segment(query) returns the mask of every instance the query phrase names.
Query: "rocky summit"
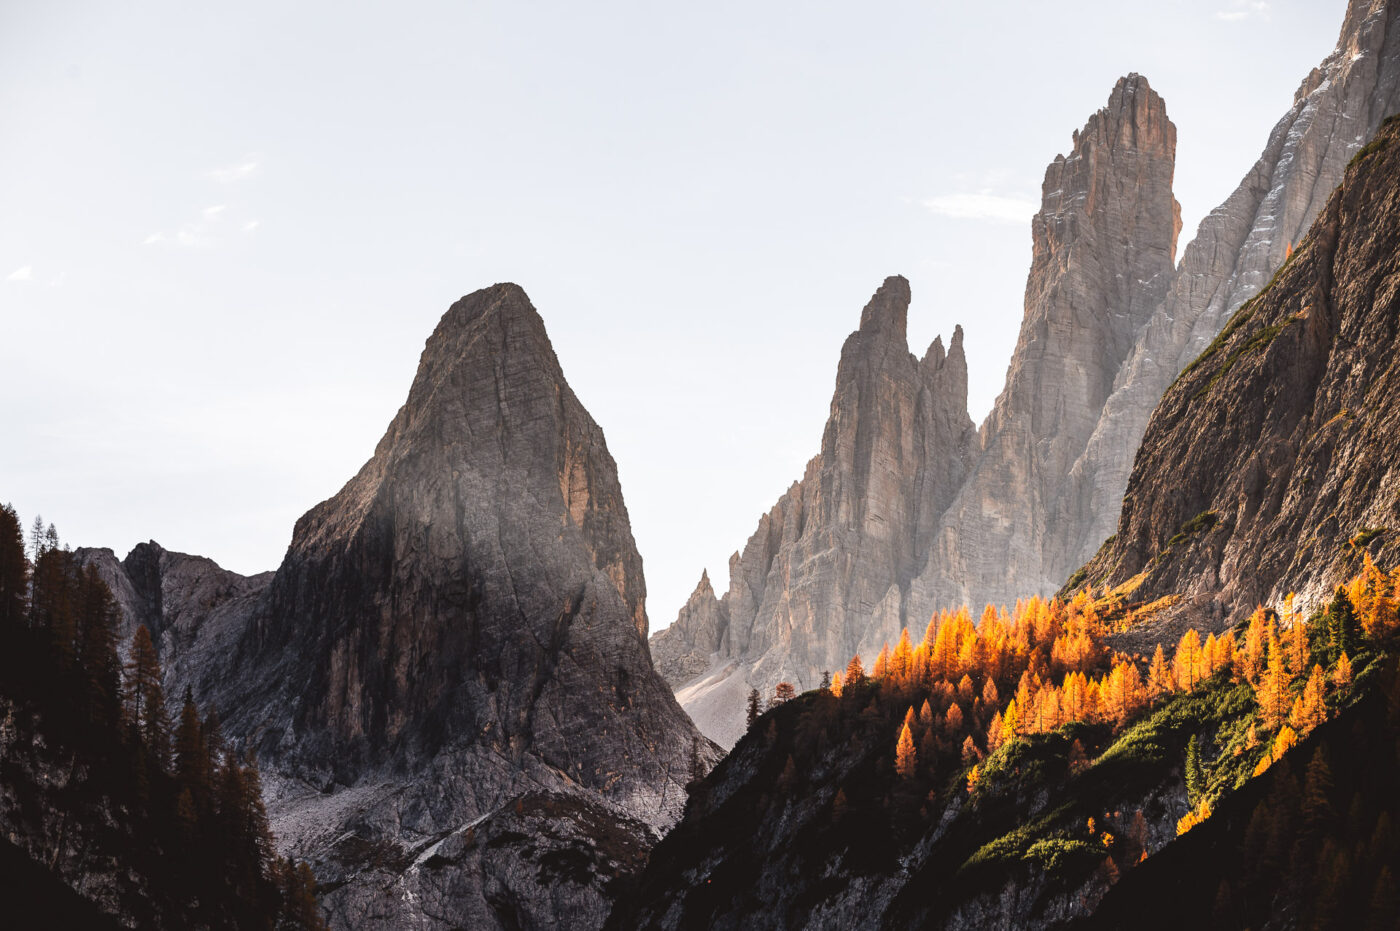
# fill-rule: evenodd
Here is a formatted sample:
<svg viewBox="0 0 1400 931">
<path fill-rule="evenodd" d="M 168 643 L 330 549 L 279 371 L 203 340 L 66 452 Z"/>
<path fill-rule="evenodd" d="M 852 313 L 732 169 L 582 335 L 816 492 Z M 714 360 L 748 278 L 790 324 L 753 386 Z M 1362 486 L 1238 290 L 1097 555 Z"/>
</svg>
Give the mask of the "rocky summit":
<svg viewBox="0 0 1400 931">
<path fill-rule="evenodd" d="M 1170 389 L 1150 421 L 1115 537 L 1088 569 L 1096 590 L 1050 606 L 1037 598 L 980 622 L 955 617 L 912 651 L 895 652 L 875 678 L 859 674 L 770 708 L 694 792 L 685 817 L 653 851 L 635 891 L 615 907 L 608 928 L 954 929 L 1396 927 L 1394 806 L 1400 715 L 1400 620 L 1394 603 L 1400 575 L 1379 570 L 1400 556 L 1400 470 L 1394 455 L 1400 403 L 1400 123 L 1397 116 L 1363 149 L 1278 278 L 1244 308 Z M 1067 641 L 1046 642 L 1061 622 L 1085 645 L 1101 635 L 1136 651 L 1174 638 L 1183 619 L 1196 626 L 1179 641 L 1174 675 L 1160 654 L 1143 685 L 1144 658 L 1120 653 L 1091 689 L 1110 703 L 1089 716 L 1044 711 L 1057 694 L 1053 666 L 1074 663 Z M 1324 610 L 1250 613 L 1261 598 L 1280 608 L 1290 579 L 1306 599 L 1345 582 Z M 1202 636 L 1224 666 L 1201 670 Z M 1219 640 L 1222 616 L 1241 624 Z M 1074 692 L 1083 670 L 1059 678 Z M 1279 643 L 1281 615 L 1292 655 Z"/>
<path fill-rule="evenodd" d="M 607 887 L 638 869 L 657 833 L 680 815 L 687 783 L 717 758 L 652 668 L 646 644 L 645 586 L 616 471 L 600 429 L 570 390 L 536 310 L 519 287 L 502 283 L 454 303 L 427 343 L 408 398 L 365 466 L 342 490 L 298 521 L 286 558 L 274 577 L 239 581 L 211 564 L 187 580 L 189 560 L 147 547 L 118 565 L 110 553 L 94 552 L 129 615 L 160 633 L 171 690 L 190 687 L 199 703 L 219 710 L 226 734 L 259 753 L 274 829 L 283 848 L 313 863 L 333 925 L 341 927 L 588 927 L 600 924 L 609 906 Z"/>
<path fill-rule="evenodd" d="M 910 289 L 904 277 L 888 278 L 863 309 L 859 328 L 843 345 L 831 408 L 819 455 L 809 462 L 804 475 L 763 518 L 742 552 L 730 559 L 730 590 L 718 601 L 705 576 L 672 628 L 657 635 L 651 645 L 659 667 L 676 685 L 692 680 L 679 697 L 707 735 L 728 746 L 742 733 L 743 702 L 751 683 L 768 693 L 781 681 L 814 688 L 824 670 L 841 669 L 854 651 L 874 652 L 909 622 L 906 603 L 909 587 L 924 562 L 935 525 L 964 478 L 975 448 L 976 433 L 966 411 L 967 371 L 961 328 L 956 329 L 947 348 L 937 338 L 920 359 L 909 352 L 905 333 Z"/>
<path fill-rule="evenodd" d="M 871 658 L 906 625 L 921 631 L 939 603 L 959 603 L 973 591 L 1030 575 L 1046 588 L 1044 510 L 1056 501 L 1076 448 L 1092 431 L 1095 412 L 1111 390 L 1114 373 L 1170 279 L 1180 212 L 1171 192 L 1176 134 L 1161 99 L 1140 75 L 1118 81 L 1107 104 L 1074 137 L 1072 154 L 1055 158 L 1045 173 L 1043 207 L 1034 220 L 1034 263 L 1027 289 L 1027 313 L 1007 388 L 979 435 L 966 410 L 967 370 L 959 327 L 946 350 L 938 340 L 918 362 L 904 342 L 909 285 L 901 278 L 890 278 L 872 300 L 844 348 L 821 452 L 730 563 L 731 587 L 719 604 L 698 590 L 671 629 L 653 637 L 653 652 L 702 730 L 729 745 L 742 730 L 743 696 L 752 685 L 767 694 L 784 678 L 802 689 L 816 686 L 824 670 L 840 670 L 854 652 Z M 1051 448 L 1060 471 L 1037 466 Z"/>
<path fill-rule="evenodd" d="M 1376 132 L 1382 120 L 1400 110 L 1400 8 L 1393 0 L 1350 0 L 1336 49 L 1301 82 L 1290 109 L 1272 130 L 1263 154 L 1229 198 L 1202 221 L 1195 239 L 1187 246 L 1168 294 L 1138 334 L 1133 350 L 1116 375 L 1113 393 L 1101 409 L 1092 435 L 1072 467 L 1066 497 L 1077 505 L 1058 525 L 1059 568 L 1068 572 L 1087 561 L 1116 527 L 1120 502 L 1149 417 L 1176 375 L 1208 346 L 1233 314 L 1268 282 L 1306 232 L 1339 182 L 1350 159 Z"/>
<path fill-rule="evenodd" d="M 1172 279 L 1181 212 L 1172 192 L 1177 134 L 1162 100 L 1139 74 L 1118 81 L 1107 104 L 1075 136 L 1071 155 L 1057 157 L 1046 170 L 1040 211 L 1032 221 L 1032 265 L 1026 289 L 1024 318 L 1003 391 L 980 432 L 980 454 L 972 474 L 941 521 L 932 555 L 916 586 L 921 614 L 964 603 L 1007 602 L 1027 593 L 1053 591 L 1074 567 L 1062 541 L 1064 529 L 1076 520 L 1081 504 L 1067 495 L 1067 476 L 1092 432 L 1122 362 L 1133 349 L 1136 334 L 1165 295 Z"/>
<path fill-rule="evenodd" d="M 1400 176 L 1400 123 L 1398 116 L 1359 155 L 1309 233 L 1270 285 L 1231 317 L 1230 323 L 1169 389 L 1148 425 L 1116 532 L 1081 575 L 1081 583 L 1119 589 L 1136 600 L 1181 597 L 1155 626 L 1134 633 L 1145 639 L 1170 633 L 1188 623 L 1217 627 L 1257 604 L 1279 604 L 1295 590 L 1304 606 L 1322 603 L 1335 585 L 1360 568 L 1367 553 L 1388 566 L 1400 552 L 1400 467 L 1395 460 L 1393 438 L 1400 425 L 1400 385 L 1393 365 L 1400 347 L 1400 204 L 1393 179 Z M 1167 474 L 1193 475 L 1191 483 L 1162 482 Z"/>
</svg>

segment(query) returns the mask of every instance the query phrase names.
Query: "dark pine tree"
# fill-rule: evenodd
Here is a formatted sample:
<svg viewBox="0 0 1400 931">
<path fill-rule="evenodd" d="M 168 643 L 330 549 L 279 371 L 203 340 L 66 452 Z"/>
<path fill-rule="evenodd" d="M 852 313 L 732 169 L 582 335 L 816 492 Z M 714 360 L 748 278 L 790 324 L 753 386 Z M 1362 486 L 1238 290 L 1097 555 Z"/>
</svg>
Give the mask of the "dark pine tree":
<svg viewBox="0 0 1400 931">
<path fill-rule="evenodd" d="M 1327 630 L 1330 636 L 1328 660 L 1333 663 L 1344 653 L 1351 654 L 1354 650 L 1357 627 L 1357 620 L 1354 607 L 1344 588 L 1339 585 L 1327 610 Z"/>
<path fill-rule="evenodd" d="M 90 720 L 96 726 L 112 730 L 120 719 L 121 668 L 116 646 L 117 609 L 109 588 L 101 579 L 94 566 L 89 565 L 76 579 L 76 607 L 78 662 L 88 698 Z"/>
<path fill-rule="evenodd" d="M 22 526 L 17 514 L 11 505 L 0 506 L 0 635 L 16 631 L 24 625 L 29 577 L 29 569 L 25 554 Z"/>
<path fill-rule="evenodd" d="M 1198 744 L 1196 736 L 1192 735 L 1188 741 L 1185 766 L 1185 780 L 1188 802 L 1194 808 L 1199 802 L 1204 790 L 1206 781 L 1201 762 Z"/>
<path fill-rule="evenodd" d="M 126 667 L 125 706 L 127 723 L 154 762 L 163 770 L 168 765 L 170 724 L 164 697 L 161 672 L 156 651 L 147 628 L 141 624 L 134 636 L 129 660 Z"/>
<path fill-rule="evenodd" d="M 751 728 L 762 712 L 761 705 L 761 699 L 759 691 L 755 688 L 751 688 L 747 700 L 746 727 Z"/>
</svg>

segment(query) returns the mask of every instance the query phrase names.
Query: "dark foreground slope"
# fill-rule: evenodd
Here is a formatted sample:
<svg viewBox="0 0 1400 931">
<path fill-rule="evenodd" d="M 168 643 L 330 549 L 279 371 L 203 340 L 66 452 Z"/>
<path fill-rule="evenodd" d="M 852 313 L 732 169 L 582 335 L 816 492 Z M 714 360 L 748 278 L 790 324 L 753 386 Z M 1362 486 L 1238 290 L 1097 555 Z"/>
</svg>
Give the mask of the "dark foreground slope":
<svg viewBox="0 0 1400 931">
<path fill-rule="evenodd" d="M 1077 580 L 1108 587 L 1130 584 L 1144 601 L 1172 594 L 1185 596 L 1168 616 L 1174 625 L 1203 624 L 1217 629 L 1258 602 L 1278 603 L 1291 590 L 1316 603 L 1339 577 L 1355 570 L 1366 551 L 1385 565 L 1400 561 L 1400 459 L 1395 454 L 1400 420 L 1400 120 L 1391 119 L 1358 156 L 1305 239 L 1269 287 L 1235 314 L 1218 338 L 1171 386 L 1150 421 L 1128 488 L 1117 531 Z"/>
<path fill-rule="evenodd" d="M 1396 652 L 1395 582 L 1362 560 L 1367 544 L 1386 565 L 1400 556 L 1382 528 L 1396 526 L 1395 436 L 1400 420 L 1400 306 L 1400 122 L 1391 121 L 1355 161 L 1292 262 L 1167 394 L 1139 460 L 1119 534 L 1088 572 L 1121 585 L 1013 624 L 993 616 L 981 628 L 1005 626 L 1003 642 L 913 653 L 915 674 L 886 673 L 879 680 L 806 695 L 767 713 L 698 789 L 682 821 L 654 851 L 638 891 L 613 911 L 611 928 L 1060 927 L 1089 917 L 1105 901 L 1107 928 L 1153 923 L 1157 897 L 1140 898 L 1118 881 L 1140 869 L 1157 896 L 1194 896 L 1182 914 L 1220 914 L 1224 927 L 1300 927 L 1299 899 L 1324 894 L 1372 896 L 1384 873 L 1400 867 L 1388 834 L 1374 843 L 1375 861 L 1359 866 L 1359 821 L 1386 808 L 1365 760 L 1396 746 L 1374 717 L 1395 692 L 1388 686 Z M 1155 696 L 1144 653 L 1116 657 L 1112 677 L 1081 649 L 1099 704 L 1060 726 L 1026 723 L 1027 701 L 1041 714 L 1046 684 L 1071 692 L 1055 630 L 1081 623 L 1135 649 L 1189 622 L 1214 631 L 1236 624 L 1208 666 L 1180 665 Z M 1315 612 L 1245 617 L 1257 598 L 1278 597 L 1300 581 L 1304 592 L 1320 593 L 1360 572 L 1360 581 Z M 1306 915 L 1337 927 L 1388 921 L 1392 905 L 1382 899 Z M 1343 734 L 1377 728 L 1352 761 L 1305 779 L 1318 743 L 1345 755 Z M 1223 888 L 1176 852 L 1187 844 L 1245 864 Z M 1259 798 L 1279 817 L 1247 830 Z M 1287 751 L 1296 737 L 1330 716 L 1311 741 Z M 1292 706 L 1307 703 L 1306 681 L 1314 681 L 1314 718 Z M 994 723 L 994 709 L 1023 723 L 1014 731 Z M 1207 819 L 1178 842 L 1190 814 Z M 1157 857 L 1179 864 L 1154 880 Z M 908 727 L 918 757 L 901 745 Z M 1307 847 L 1331 837 L 1326 855 Z M 1301 788 L 1289 795 L 1289 770 Z M 1316 814 L 1329 806 L 1340 821 Z"/>
<path fill-rule="evenodd" d="M 203 721 L 188 701 L 172 727 L 159 683 L 160 671 L 143 631 L 124 670 L 112 636 L 116 612 L 111 594 L 92 566 L 84 567 L 54 539 L 36 541 L 28 561 L 17 516 L 9 506 L 0 506 L 0 926 L 19 928 L 84 928 L 89 927 L 291 929 L 322 928 L 309 872 L 276 856 L 267 829 L 256 768 L 226 746 L 212 718 Z"/>
<path fill-rule="evenodd" d="M 1400 772 L 1400 671 L 1393 659 L 1377 670 L 1375 687 L 1354 709 L 1323 726 L 1262 776 L 1225 801 L 1210 819 L 1122 878 L 1082 926 L 1086 929 L 1151 928 L 1326 928 L 1389 931 L 1400 926 L 1400 890 L 1395 881 L 1400 862 L 1400 803 L 1395 794 Z"/>
</svg>

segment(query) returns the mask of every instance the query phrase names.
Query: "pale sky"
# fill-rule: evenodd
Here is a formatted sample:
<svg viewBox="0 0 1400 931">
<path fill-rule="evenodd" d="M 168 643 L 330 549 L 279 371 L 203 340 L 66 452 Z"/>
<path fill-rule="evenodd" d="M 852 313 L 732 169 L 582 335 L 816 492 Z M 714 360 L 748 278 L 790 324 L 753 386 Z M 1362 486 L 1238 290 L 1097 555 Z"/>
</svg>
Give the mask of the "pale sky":
<svg viewBox="0 0 1400 931">
<path fill-rule="evenodd" d="M 540 310 L 571 386 L 607 434 L 645 565 L 653 630 L 668 625 L 706 566 L 722 592 L 729 558 L 819 447 L 840 348 L 869 296 L 890 273 L 911 279 L 910 348 L 965 326 L 974 420 L 981 421 L 1001 387 L 1018 325 L 1043 170 L 1126 72 L 1146 74 L 1178 128 L 1177 192 L 1186 220 L 1181 246 L 1252 165 L 1301 80 L 1335 44 L 1344 0 L 769 3 L 160 3 L 107 4 L 2 0 L 0 29 L 0 500 L 56 523 L 66 543 L 128 549 L 146 538 L 247 574 L 277 567 L 298 516 L 334 492 L 361 467 L 407 394 L 424 341 L 453 299 L 498 281 L 517 281 Z"/>
</svg>

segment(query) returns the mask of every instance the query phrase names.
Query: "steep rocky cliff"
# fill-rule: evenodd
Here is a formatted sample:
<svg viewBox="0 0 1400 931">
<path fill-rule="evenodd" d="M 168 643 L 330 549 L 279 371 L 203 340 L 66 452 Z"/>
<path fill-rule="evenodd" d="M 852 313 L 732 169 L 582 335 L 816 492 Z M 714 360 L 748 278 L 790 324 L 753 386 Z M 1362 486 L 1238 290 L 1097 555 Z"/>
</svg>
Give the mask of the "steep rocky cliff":
<svg viewBox="0 0 1400 931">
<path fill-rule="evenodd" d="M 652 643 L 659 666 L 674 685 L 699 676 L 681 700 L 707 734 L 728 746 L 738 737 L 749 683 L 768 693 L 782 679 L 803 688 L 817 685 L 823 670 L 841 669 L 852 652 L 872 653 L 913 620 L 908 613 L 909 586 L 925 561 L 935 525 L 964 478 L 976 435 L 966 411 L 967 372 L 961 328 L 956 328 L 946 352 L 940 337 L 920 359 L 909 352 L 905 335 L 910 288 L 902 276 L 887 279 L 863 310 L 859 329 L 844 343 L 820 455 L 809 462 L 804 475 L 761 520 L 757 531 L 730 564 L 730 589 L 718 602 L 704 579 L 677 622 Z"/>
<path fill-rule="evenodd" d="M 1106 108 L 1093 115 L 1076 137 L 1069 157 L 1059 156 L 1046 171 L 1041 209 L 1032 222 L 1033 258 L 1026 290 L 1024 318 L 1003 391 L 980 432 L 981 454 L 972 474 L 938 528 L 936 545 L 916 588 L 923 613 L 962 603 L 1004 603 L 1026 593 L 1053 591 L 1076 565 L 1061 545 L 1065 529 L 1076 517 L 1077 502 L 1067 496 L 1066 478 L 1090 436 L 1122 362 L 1132 350 L 1137 333 L 1171 285 L 1181 213 L 1172 192 L 1177 137 L 1162 100 L 1141 76 L 1132 75 L 1117 82 Z"/>
<path fill-rule="evenodd" d="M 601 431 L 569 389 L 539 317 L 521 288 L 503 283 L 454 303 L 427 343 L 409 396 L 367 464 L 338 494 L 302 517 L 276 576 L 243 580 L 209 563 L 142 545 L 120 564 L 105 550 L 87 554 L 113 580 L 129 619 L 157 629 L 172 690 L 190 686 L 200 704 L 219 709 L 226 734 L 259 753 L 274 829 L 283 847 L 313 862 L 333 924 L 342 927 L 587 927 L 602 922 L 613 887 L 637 869 L 657 834 L 680 814 L 687 782 L 714 762 L 717 751 L 694 728 L 650 663 L 646 642 L 645 586 L 616 472 Z"/>
<path fill-rule="evenodd" d="M 1392 119 L 1359 155 L 1309 233 L 1269 287 L 1234 314 L 1226 328 L 1169 389 L 1150 420 L 1131 478 L 1116 534 L 1085 569 L 1084 582 L 1134 586 L 1134 598 L 1151 599 L 1167 593 L 1185 595 L 1166 623 L 1219 626 L 1236 613 L 1258 603 L 1279 603 L 1291 588 L 1313 603 L 1359 565 L 1365 551 L 1389 563 L 1400 557 L 1400 468 L 1393 451 L 1400 416 L 1400 192 L 1400 120 Z M 1190 482 L 1162 481 L 1166 475 L 1191 475 Z"/>
<path fill-rule="evenodd" d="M 1273 129 L 1264 152 L 1233 194 L 1202 221 L 1195 240 L 1188 245 L 1166 299 L 1139 333 L 1134 350 L 1117 375 L 1112 395 L 1104 405 L 1091 439 L 1073 466 L 1065 499 L 1074 505 L 1057 526 L 1058 569 L 1066 571 L 1085 562 L 1116 527 L 1121 499 L 1147 421 L 1169 384 L 1214 338 L 1234 312 L 1266 284 L 1304 234 L 1337 184 L 1349 159 L 1376 132 L 1381 120 L 1400 109 L 1400 6 L 1391 0 L 1350 0 L 1336 50 L 1301 82 L 1290 110 Z"/>
<path fill-rule="evenodd" d="M 136 545 L 121 561 L 108 548 L 80 548 L 74 553 L 81 563 L 93 565 L 112 591 L 120 610 L 120 626 L 116 632 L 120 651 L 124 654 L 138 625 L 146 626 L 161 653 L 177 695 L 181 694 L 190 674 L 209 664 L 186 655 L 191 651 L 229 648 L 258 607 L 275 573 L 267 572 L 248 577 L 226 570 L 209 558 L 169 551 L 152 541 Z"/>
</svg>

